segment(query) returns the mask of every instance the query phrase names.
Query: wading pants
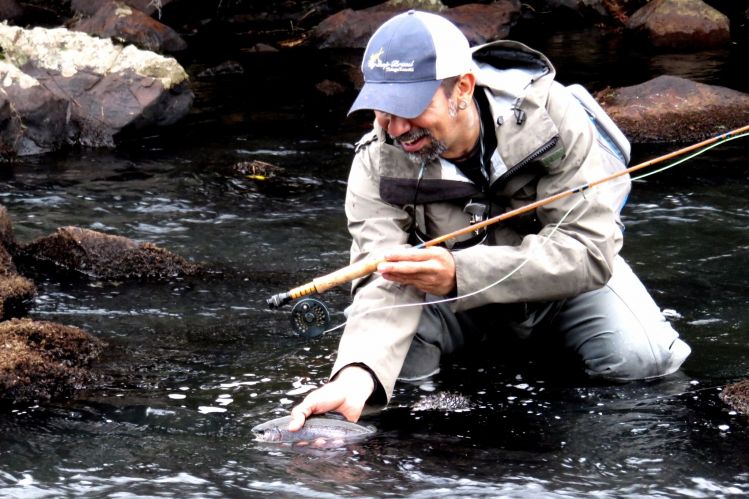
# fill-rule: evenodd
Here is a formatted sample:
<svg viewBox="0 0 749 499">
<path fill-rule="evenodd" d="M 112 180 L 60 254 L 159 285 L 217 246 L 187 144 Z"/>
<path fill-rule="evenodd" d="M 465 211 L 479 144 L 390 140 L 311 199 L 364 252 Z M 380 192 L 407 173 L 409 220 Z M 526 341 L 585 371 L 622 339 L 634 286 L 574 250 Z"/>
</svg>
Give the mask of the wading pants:
<svg viewBox="0 0 749 499">
<path fill-rule="evenodd" d="M 583 374 L 590 378 L 613 381 L 626 381 L 663 376 L 677 371 L 691 351 L 667 321 L 641 282 L 622 258 L 617 256 L 612 277 L 605 287 L 572 298 L 552 302 L 490 305 L 454 314 L 446 303 L 426 306 L 400 375 L 399 380 L 418 380 L 438 372 L 441 355 L 456 353 L 471 346 L 482 345 L 482 350 L 502 345 L 502 350 L 514 346 L 532 354 L 543 352 L 547 359 L 550 354 L 574 372 L 568 374 Z"/>
</svg>

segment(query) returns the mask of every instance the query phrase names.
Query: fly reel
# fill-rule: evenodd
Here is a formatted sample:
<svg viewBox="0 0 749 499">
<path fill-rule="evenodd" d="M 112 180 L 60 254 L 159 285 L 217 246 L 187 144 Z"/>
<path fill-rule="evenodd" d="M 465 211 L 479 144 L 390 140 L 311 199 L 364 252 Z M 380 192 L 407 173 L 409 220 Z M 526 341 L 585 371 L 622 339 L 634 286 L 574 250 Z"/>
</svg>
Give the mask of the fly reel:
<svg viewBox="0 0 749 499">
<path fill-rule="evenodd" d="M 329 311 L 325 304 L 320 300 L 315 298 L 304 298 L 297 302 L 292 309 L 291 314 L 291 325 L 294 332 L 299 335 L 309 339 L 319 336 L 329 327 L 330 321 L 330 316 Z"/>
</svg>

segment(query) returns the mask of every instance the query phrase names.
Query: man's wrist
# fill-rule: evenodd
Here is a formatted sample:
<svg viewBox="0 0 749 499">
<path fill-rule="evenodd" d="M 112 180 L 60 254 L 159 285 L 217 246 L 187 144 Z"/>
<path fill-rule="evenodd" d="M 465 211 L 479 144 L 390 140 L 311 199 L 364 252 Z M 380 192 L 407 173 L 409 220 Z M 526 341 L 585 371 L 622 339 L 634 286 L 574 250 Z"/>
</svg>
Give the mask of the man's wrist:
<svg viewBox="0 0 749 499">
<path fill-rule="evenodd" d="M 356 363 L 354 364 L 350 364 L 341 369 L 335 377 L 335 379 L 343 382 L 355 384 L 359 386 L 365 387 L 368 389 L 367 396 L 372 394 L 377 386 L 377 382 L 376 378 L 370 369 L 363 364 Z"/>
</svg>

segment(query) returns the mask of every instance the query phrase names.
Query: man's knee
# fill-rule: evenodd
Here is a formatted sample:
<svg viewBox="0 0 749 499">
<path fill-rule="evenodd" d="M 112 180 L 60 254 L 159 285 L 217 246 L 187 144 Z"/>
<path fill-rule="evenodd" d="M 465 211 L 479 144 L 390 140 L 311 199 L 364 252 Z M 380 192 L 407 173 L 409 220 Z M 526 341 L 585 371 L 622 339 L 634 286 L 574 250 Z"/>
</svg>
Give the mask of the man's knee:
<svg viewBox="0 0 749 499">
<path fill-rule="evenodd" d="M 581 356 L 585 372 L 590 378 L 620 382 L 661 377 L 672 373 L 678 370 L 691 351 L 688 345 L 677 337 L 669 338 L 667 343 L 650 337 L 635 340 L 632 336 L 621 331 L 607 331 L 599 334 L 585 342 L 578 351 Z"/>
<path fill-rule="evenodd" d="M 565 339 L 567 346 L 581 357 L 585 371 L 589 376 L 601 379 L 625 381 L 652 378 L 666 375 L 678 370 L 691 351 L 687 344 L 683 342 L 637 277 L 622 259 L 618 258 L 615 263 L 614 275 L 605 288 L 584 294 L 568 301 L 567 307 L 560 316 L 559 324 L 566 333 Z"/>
</svg>

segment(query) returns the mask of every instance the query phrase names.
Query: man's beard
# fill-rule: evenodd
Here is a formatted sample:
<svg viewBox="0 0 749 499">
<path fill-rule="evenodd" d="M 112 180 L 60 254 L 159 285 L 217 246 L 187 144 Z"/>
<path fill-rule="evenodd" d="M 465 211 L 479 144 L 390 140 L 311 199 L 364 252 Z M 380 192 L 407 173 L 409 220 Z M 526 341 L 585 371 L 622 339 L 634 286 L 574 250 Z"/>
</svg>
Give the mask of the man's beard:
<svg viewBox="0 0 749 499">
<path fill-rule="evenodd" d="M 406 152 L 407 157 L 415 164 L 420 165 L 424 162 L 429 162 L 436 159 L 447 150 L 447 145 L 443 142 L 434 138 L 430 131 L 426 129 L 415 129 L 396 137 L 391 137 L 397 142 L 411 142 L 426 136 L 430 139 L 430 143 L 416 152 Z"/>
</svg>

